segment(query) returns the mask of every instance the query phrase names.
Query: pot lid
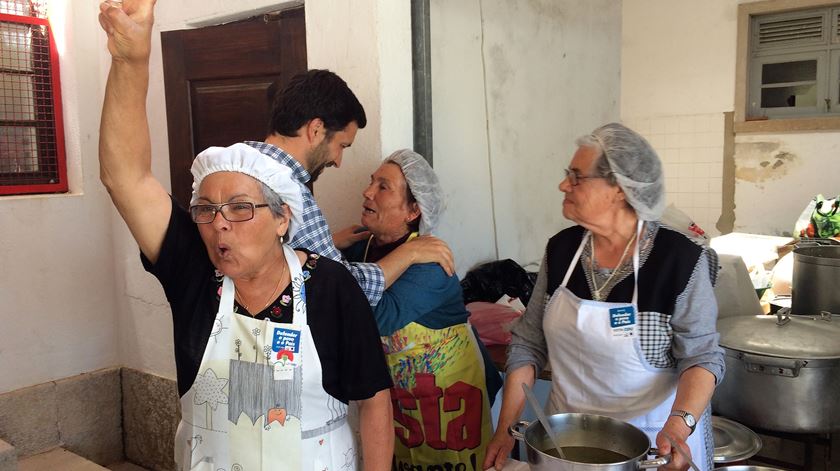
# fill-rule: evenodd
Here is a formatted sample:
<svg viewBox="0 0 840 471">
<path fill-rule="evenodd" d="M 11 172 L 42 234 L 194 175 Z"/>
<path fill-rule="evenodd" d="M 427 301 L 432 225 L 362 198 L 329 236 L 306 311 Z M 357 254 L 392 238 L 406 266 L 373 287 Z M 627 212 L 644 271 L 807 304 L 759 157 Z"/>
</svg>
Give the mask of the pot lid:
<svg viewBox="0 0 840 471">
<path fill-rule="evenodd" d="M 759 437 L 750 429 L 734 421 L 718 416 L 712 416 L 712 423 L 714 442 L 714 452 L 713 461 L 716 463 L 727 463 L 744 460 L 749 458 L 756 454 L 762 447 L 762 443 Z"/>
<path fill-rule="evenodd" d="M 811 360 L 840 358 L 840 315 L 823 317 L 817 316 L 800 316 L 784 317 L 773 315 L 761 315 L 757 316 L 737 316 L 720 319 L 717 325 L 720 336 L 720 346 L 742 352 L 775 357 Z M 778 320 L 782 319 L 781 326 Z"/>
</svg>

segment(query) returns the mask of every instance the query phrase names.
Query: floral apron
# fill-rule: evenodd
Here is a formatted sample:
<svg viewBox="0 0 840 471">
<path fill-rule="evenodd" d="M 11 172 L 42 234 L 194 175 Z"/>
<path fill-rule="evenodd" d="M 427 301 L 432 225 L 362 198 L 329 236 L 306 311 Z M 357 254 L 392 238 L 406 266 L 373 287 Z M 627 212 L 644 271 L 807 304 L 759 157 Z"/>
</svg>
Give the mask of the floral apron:
<svg viewBox="0 0 840 471">
<path fill-rule="evenodd" d="M 382 339 L 387 361 L 394 383 L 391 393 L 394 413 L 395 447 L 394 470 L 430 469 L 481 471 L 487 444 L 492 433 L 483 360 L 471 326 L 466 323 L 440 329 L 431 329 L 414 322 Z"/>
<path fill-rule="evenodd" d="M 306 471 L 356 470 L 356 446 L 347 419 L 347 406 L 324 391 L 320 361 L 307 321 L 304 280 L 298 257 L 290 247 L 283 246 L 291 276 L 294 302 L 292 323 L 278 323 L 233 313 L 234 282 L 224 277 L 216 323 L 218 334 L 208 341 L 195 382 L 181 399 L 182 418 L 176 434 L 175 455 L 178 471 L 264 471 L 283 470 Z"/>
</svg>

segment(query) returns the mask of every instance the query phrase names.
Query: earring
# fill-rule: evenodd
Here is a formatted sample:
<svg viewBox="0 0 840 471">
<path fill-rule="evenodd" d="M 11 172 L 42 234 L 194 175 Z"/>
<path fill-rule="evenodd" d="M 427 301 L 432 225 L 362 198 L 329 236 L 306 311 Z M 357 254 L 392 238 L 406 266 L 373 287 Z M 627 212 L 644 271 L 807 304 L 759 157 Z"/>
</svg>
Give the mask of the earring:
<svg viewBox="0 0 840 471">
<path fill-rule="evenodd" d="M 278 238 L 280 239 L 280 243 L 281 245 L 284 244 L 284 240 L 285 240 L 283 235 L 282 235 Z"/>
</svg>

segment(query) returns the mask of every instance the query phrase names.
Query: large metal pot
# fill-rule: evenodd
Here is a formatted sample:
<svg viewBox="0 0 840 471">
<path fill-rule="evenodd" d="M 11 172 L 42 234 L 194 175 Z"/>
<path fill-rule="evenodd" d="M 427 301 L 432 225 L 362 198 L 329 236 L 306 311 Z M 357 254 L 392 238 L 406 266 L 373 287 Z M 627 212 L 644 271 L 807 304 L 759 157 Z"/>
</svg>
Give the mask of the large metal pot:
<svg viewBox="0 0 840 471">
<path fill-rule="evenodd" d="M 593 471 L 632 471 L 662 466 L 670 462 L 670 456 L 663 456 L 650 460 L 646 459 L 648 455 L 655 453 L 646 434 L 631 424 L 608 417 L 590 414 L 574 413 L 554 414 L 548 418 L 551 427 L 555 433 L 567 459 L 561 459 L 553 452 L 555 448 L 539 421 L 531 423 L 522 421 L 511 426 L 508 431 L 515 439 L 525 442 L 527 450 L 527 458 L 531 471 Z M 606 450 L 601 456 L 616 454 L 622 456 L 596 462 L 586 462 L 587 448 L 590 452 L 594 449 Z"/>
<path fill-rule="evenodd" d="M 720 344 L 725 350 L 726 373 L 722 382 L 717 388 L 712 400 L 712 407 L 716 413 L 754 428 L 793 433 L 821 433 L 840 430 L 840 402 L 835 398 L 840 388 L 840 316 L 772 316 L 739 316 L 719 320 Z"/>
<path fill-rule="evenodd" d="M 840 246 L 833 245 L 829 246 L 799 246 L 794 251 L 794 257 L 792 281 L 792 313 L 799 315 L 817 315 L 822 311 L 826 311 L 840 314 L 840 289 L 837 289 L 837 282 L 840 278 Z"/>
</svg>

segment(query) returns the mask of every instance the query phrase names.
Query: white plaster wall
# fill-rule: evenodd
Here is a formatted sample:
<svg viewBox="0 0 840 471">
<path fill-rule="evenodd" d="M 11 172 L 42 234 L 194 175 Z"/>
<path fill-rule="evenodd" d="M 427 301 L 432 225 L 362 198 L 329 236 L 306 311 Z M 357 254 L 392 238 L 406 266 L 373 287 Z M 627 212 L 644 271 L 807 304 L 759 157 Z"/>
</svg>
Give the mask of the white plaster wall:
<svg viewBox="0 0 840 471">
<path fill-rule="evenodd" d="M 834 132 L 763 135 L 762 134 L 737 135 L 735 143 L 736 169 L 736 191 L 735 195 L 736 215 L 734 231 L 759 233 L 771 235 L 791 235 L 795 222 L 812 197 L 820 193 L 827 197 L 834 197 L 840 194 L 840 158 L 840 133 Z"/>
<path fill-rule="evenodd" d="M 307 49 L 309 68 L 328 68 L 339 74 L 349 85 L 365 108 L 368 121 L 367 126 L 359 131 L 352 147 L 346 150 L 340 169 L 327 169 L 315 185 L 315 197 L 333 231 L 360 222 L 362 203 L 362 192 L 380 161 L 394 150 L 412 146 L 412 104 L 410 6 L 409 2 L 395 2 L 387 0 L 309 0 L 306 5 Z"/>
<path fill-rule="evenodd" d="M 560 215 L 562 196 L 557 187 L 574 151 L 575 138 L 619 117 L 621 14 L 620 2 L 609 1 L 533 0 L 528 1 L 476 0 L 461 2 L 432 1 L 433 106 L 435 150 L 434 162 L 449 196 L 449 208 L 441 231 L 459 258 L 459 274 L 476 262 L 499 258 L 512 258 L 523 265 L 541 259 L 546 239 L 570 223 Z"/>
<path fill-rule="evenodd" d="M 64 195 L 0 197 L 0 330 L 0 393 L 118 364 L 118 337 L 115 319 L 117 315 L 111 238 L 110 201 L 98 182 L 97 145 L 98 109 L 102 99 L 100 77 L 87 72 L 98 70 L 98 56 L 87 52 L 95 49 L 97 24 L 95 3 L 89 9 L 74 9 L 64 2 L 51 3 L 51 20 L 59 54 L 70 193 Z"/>
<path fill-rule="evenodd" d="M 444 190 L 447 206 L 437 233 L 449 243 L 455 255 L 458 272 L 462 276 L 474 264 L 496 258 L 496 239 L 492 202 L 492 188 L 488 155 L 488 139 L 484 76 L 482 60 L 482 24 L 479 1 L 452 2 L 445 0 L 431 0 L 430 5 L 433 135 L 433 165 Z"/>
<path fill-rule="evenodd" d="M 732 111 L 734 92 L 737 3 L 731 0 L 708 0 L 700 3 L 690 0 L 623 0 L 622 15 L 621 63 L 622 67 L 621 96 L 621 117 L 656 116 L 672 116 Z"/>
<path fill-rule="evenodd" d="M 624 0 L 622 12 L 622 57 L 621 112 L 623 121 L 640 127 L 639 131 L 649 137 L 656 126 L 665 127 L 661 138 L 652 137 L 651 141 L 665 161 L 667 198 L 685 210 L 710 232 L 715 233 L 710 224 L 717 220 L 714 202 L 721 191 L 723 151 L 721 144 L 724 131 L 721 114 L 734 109 L 737 18 L 737 5 L 746 1 L 710 0 L 702 4 L 689 0 Z M 790 232 L 800 211 L 816 193 L 836 194 L 837 152 L 840 132 L 743 134 L 735 136 L 735 231 L 778 235 Z M 704 125 L 703 135 L 686 138 L 681 126 L 706 115 L 713 123 Z M 778 153 L 785 153 L 785 158 L 777 159 Z M 694 150 L 699 144 L 704 150 L 700 152 Z M 782 162 L 775 168 L 771 168 L 777 160 Z M 766 161 L 770 168 L 761 165 Z"/>
</svg>

